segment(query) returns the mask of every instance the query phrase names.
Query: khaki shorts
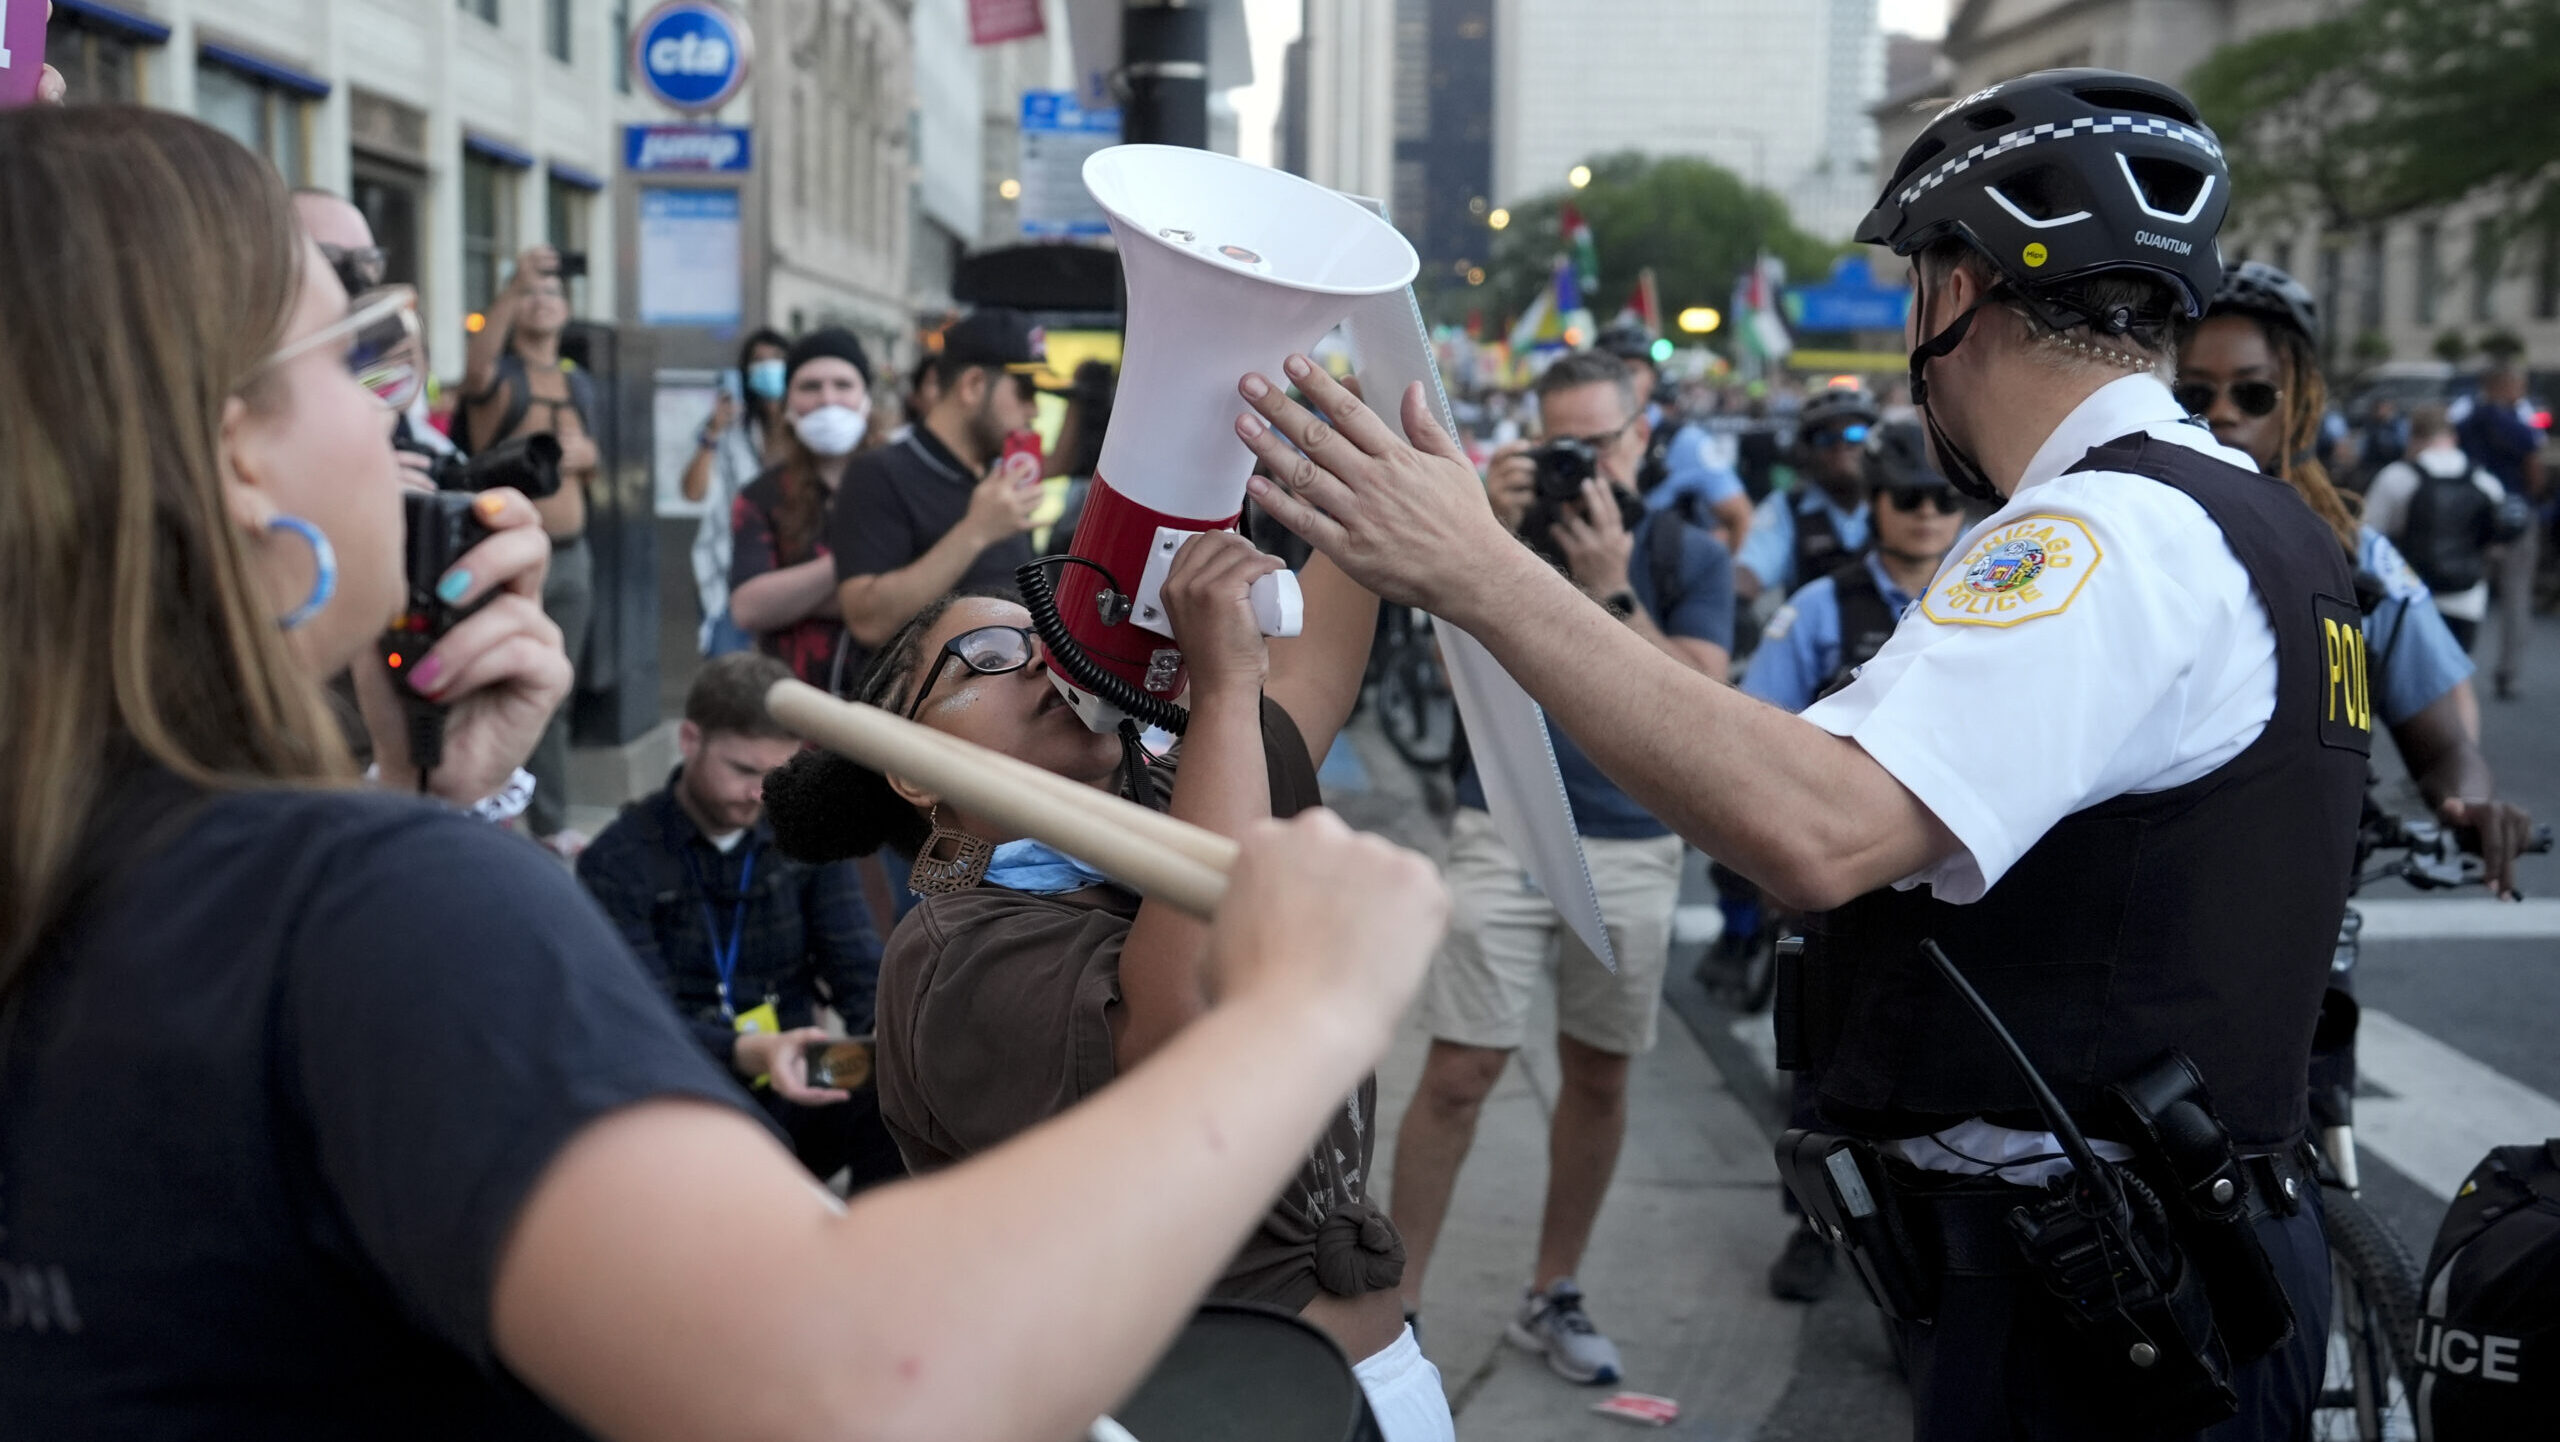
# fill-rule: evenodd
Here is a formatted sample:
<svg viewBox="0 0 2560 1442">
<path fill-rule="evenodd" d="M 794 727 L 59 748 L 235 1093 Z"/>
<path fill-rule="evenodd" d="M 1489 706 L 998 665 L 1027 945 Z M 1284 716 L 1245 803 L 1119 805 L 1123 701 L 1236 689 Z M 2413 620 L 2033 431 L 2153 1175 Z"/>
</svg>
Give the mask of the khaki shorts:
<svg viewBox="0 0 2560 1442">
<path fill-rule="evenodd" d="M 1645 1053 L 1653 1047 L 1672 919 L 1678 896 L 1684 849 L 1678 836 L 1636 840 L 1587 838 L 1582 842 L 1618 967 L 1613 975 L 1563 923 L 1551 902 L 1531 885 L 1520 862 L 1499 837 L 1487 812 L 1463 806 L 1456 812 L 1445 878 L 1455 900 L 1450 933 L 1434 963 L 1424 992 L 1423 1019 L 1434 1038 L 1467 1045 L 1513 1050 L 1526 1040 L 1528 1014 L 1540 979 L 1553 969 L 1560 1031 L 1587 1045 L 1622 1056 Z"/>
</svg>

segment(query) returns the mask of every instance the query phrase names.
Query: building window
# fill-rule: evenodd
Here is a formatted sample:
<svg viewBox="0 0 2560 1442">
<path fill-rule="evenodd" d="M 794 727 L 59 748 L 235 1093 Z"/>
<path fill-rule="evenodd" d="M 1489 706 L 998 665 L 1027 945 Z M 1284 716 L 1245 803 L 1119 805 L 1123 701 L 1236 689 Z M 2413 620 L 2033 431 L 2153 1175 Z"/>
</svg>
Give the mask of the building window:
<svg viewBox="0 0 2560 1442">
<path fill-rule="evenodd" d="M 458 0 L 459 7 L 462 12 L 477 17 L 493 26 L 500 25 L 499 0 Z"/>
<path fill-rule="evenodd" d="M 305 97 L 202 56 L 198 59 L 196 116 L 269 160 L 290 187 L 309 183 L 309 107 Z"/>
<path fill-rule="evenodd" d="M 628 95 L 632 93 L 630 53 L 632 19 L 629 0 L 614 0 L 612 15 L 612 30 L 616 43 L 614 49 L 615 82 L 617 93 Z"/>
<path fill-rule="evenodd" d="M 566 182 L 554 174 L 547 182 L 547 215 L 549 243 L 564 254 L 586 256 L 591 253 L 591 219 L 593 196 L 587 189 Z M 569 279 L 567 289 L 573 315 L 587 315 L 588 276 L 582 274 Z"/>
<path fill-rule="evenodd" d="M 564 63 L 573 63 L 572 34 L 575 6 L 574 0 L 548 0 L 546 16 L 546 41 L 548 53 L 554 58 Z"/>
<path fill-rule="evenodd" d="M 2470 260 L 2471 300 L 2471 317 L 2474 323 L 2494 322 L 2497 281 L 2504 262 L 2495 219 L 2484 217 L 2474 222 Z"/>
<path fill-rule="evenodd" d="M 465 151 L 462 170 L 464 307 L 469 312 L 484 314 L 499 293 L 504 268 L 515 244 L 517 173 L 513 169 L 478 153 Z"/>
<path fill-rule="evenodd" d="M 2433 220 L 2420 223 L 2416 230 L 2415 283 L 2415 316 L 2418 323 L 2431 326 L 2440 320 L 2440 295 L 2445 283 L 2441 254 L 2441 225 Z"/>
<path fill-rule="evenodd" d="M 67 85 L 67 99 L 72 102 L 137 102 L 142 101 L 140 52 L 133 36 L 87 27 L 66 12 L 56 11 L 46 28 L 46 60 L 62 73 Z"/>
</svg>

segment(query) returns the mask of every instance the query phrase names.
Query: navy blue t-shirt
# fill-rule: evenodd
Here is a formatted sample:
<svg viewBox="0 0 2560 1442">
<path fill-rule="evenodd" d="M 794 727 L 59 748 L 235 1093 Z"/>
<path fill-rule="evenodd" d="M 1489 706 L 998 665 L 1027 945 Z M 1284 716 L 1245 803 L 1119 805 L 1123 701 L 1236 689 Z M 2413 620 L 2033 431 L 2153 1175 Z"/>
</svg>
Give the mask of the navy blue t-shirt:
<svg viewBox="0 0 2560 1442">
<path fill-rule="evenodd" d="M 650 1097 L 694 1097 L 759 1115 L 735 1082 L 704 1056 L 598 910 L 563 869 L 518 838 L 418 799 L 329 791 L 267 791 L 217 796 L 166 827 L 169 839 L 116 874 L 33 961 L 0 1021 L 0 1258 L 20 1304 L 0 1309 L 0 1438 L 478 1438 L 580 1435 L 504 1370 L 491 1339 L 491 1299 L 500 1249 L 542 1171 L 578 1131 L 607 1113 Z"/>
<path fill-rule="evenodd" d="M 2493 405 L 2480 400 L 2457 428 L 2457 438 L 2467 456 L 2476 464 L 2490 471 L 2511 493 L 2521 494 L 2525 488 L 2527 461 L 2542 447 L 2543 434 L 2512 407 Z"/>
<path fill-rule="evenodd" d="M 1714 536 L 1668 512 L 1649 514 L 1633 533 L 1628 585 L 1665 635 L 1703 640 L 1730 650 L 1733 641 L 1734 603 L 1731 554 Z M 1550 734 L 1577 827 L 1583 836 L 1607 839 L 1648 839 L 1670 834 L 1669 829 L 1610 781 L 1565 732 L 1550 721 Z M 1667 609 L 1653 567 L 1652 529 L 1665 523 L 1682 527 L 1677 589 Z M 1483 810 L 1487 803 L 1472 760 L 1456 780 L 1455 795 L 1460 804 Z"/>
</svg>

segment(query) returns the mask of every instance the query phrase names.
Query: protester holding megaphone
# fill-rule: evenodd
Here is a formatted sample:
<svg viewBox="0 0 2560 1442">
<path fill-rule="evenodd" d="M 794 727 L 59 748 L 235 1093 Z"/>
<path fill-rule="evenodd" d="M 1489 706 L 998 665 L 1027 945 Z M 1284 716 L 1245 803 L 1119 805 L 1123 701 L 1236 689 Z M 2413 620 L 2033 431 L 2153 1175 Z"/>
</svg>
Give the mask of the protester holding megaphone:
<svg viewBox="0 0 2560 1442">
<path fill-rule="evenodd" d="M 1249 832 L 1202 951 L 1216 1002 L 1103 1096 L 968 1165 L 841 1203 L 814 1185 L 678 1020 L 565 871 L 525 863 L 523 842 L 429 800 L 364 791 L 325 702 L 322 679 L 365 658 L 403 589 L 393 418 L 353 369 L 345 297 L 265 162 L 201 123 L 165 112 L 105 106 L 0 116 L 0 584 L 0 1250 L 10 1302 L 0 1326 L 0 1435 L 59 1438 L 595 1435 L 613 1439 L 1074 1437 L 1127 1392 L 1385 1046 L 1439 935 L 1447 905 L 1427 862 L 1318 815 Z M 482 589 L 506 590 L 440 644 L 447 761 L 524 751 L 568 684 L 558 638 L 534 604 L 546 550 L 527 502 L 497 500 Z"/>
</svg>

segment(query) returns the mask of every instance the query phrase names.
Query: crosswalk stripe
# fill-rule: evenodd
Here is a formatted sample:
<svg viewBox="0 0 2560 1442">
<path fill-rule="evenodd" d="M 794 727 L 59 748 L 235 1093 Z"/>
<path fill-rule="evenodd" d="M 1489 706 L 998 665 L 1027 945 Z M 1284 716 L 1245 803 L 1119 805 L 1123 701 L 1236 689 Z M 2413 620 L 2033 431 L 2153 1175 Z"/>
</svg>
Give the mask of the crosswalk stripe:
<svg viewBox="0 0 2560 1442">
<path fill-rule="evenodd" d="M 2560 898 L 2529 898 L 2521 902 L 2504 902 L 2487 898 L 2357 900 L 2355 907 L 2364 920 L 2361 936 L 2366 940 L 2474 939 L 2527 939 L 2560 938 Z"/>
<path fill-rule="evenodd" d="M 2362 1012 L 2357 1041 L 2358 1072 L 2389 1096 L 2360 1096 L 2355 1105 L 2356 1141 L 2439 1198 L 2446 1199 L 2489 1148 L 2560 1137 L 2560 1102 L 2383 1012 L 2368 1007 Z"/>
</svg>

